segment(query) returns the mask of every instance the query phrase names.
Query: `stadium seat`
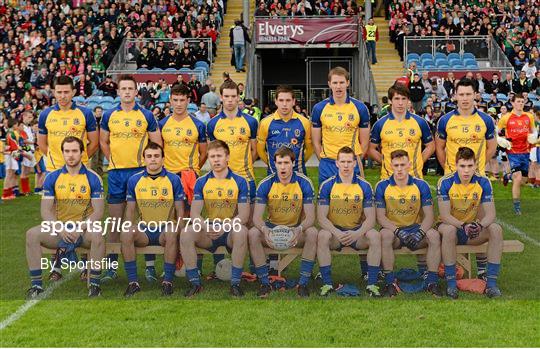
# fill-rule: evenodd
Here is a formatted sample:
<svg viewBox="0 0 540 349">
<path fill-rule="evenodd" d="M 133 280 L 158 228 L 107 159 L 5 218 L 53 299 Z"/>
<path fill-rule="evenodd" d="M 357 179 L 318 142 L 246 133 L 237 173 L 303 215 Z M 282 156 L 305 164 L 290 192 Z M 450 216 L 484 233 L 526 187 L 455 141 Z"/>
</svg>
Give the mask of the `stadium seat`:
<svg viewBox="0 0 540 349">
<path fill-rule="evenodd" d="M 420 56 L 416 53 L 409 53 L 407 56 L 407 61 L 411 59 L 415 59 L 420 60 Z"/>
<path fill-rule="evenodd" d="M 478 64 L 476 60 L 468 58 L 464 58 L 466 59 L 463 59 L 463 64 L 466 65 L 474 65 L 478 66 Z"/>
<path fill-rule="evenodd" d="M 164 106 L 165 108 L 165 103 L 158 103 L 153 106 L 155 107 L 159 107 L 163 112 Z"/>
<path fill-rule="evenodd" d="M 426 59 L 424 60 L 422 60 L 421 63 L 422 66 L 427 65 L 435 65 L 435 61 L 434 60 Z"/>
<path fill-rule="evenodd" d="M 439 58 L 438 60 L 437 58 L 435 62 L 437 66 L 444 65 L 449 65 L 447 59 L 445 58 Z"/>
<path fill-rule="evenodd" d="M 413 59 L 408 59 L 407 62 L 407 66 L 408 66 L 412 63 L 414 62 L 415 63 L 418 65 L 420 65 L 420 60 L 417 58 L 411 58 Z"/>
<path fill-rule="evenodd" d="M 462 61 L 459 59 L 458 59 L 453 58 L 448 60 L 450 66 L 461 65 L 462 65 Z"/>
<path fill-rule="evenodd" d="M 114 99 L 114 103 L 120 103 L 121 100 L 119 96 L 118 96 Z"/>
<path fill-rule="evenodd" d="M 193 113 L 197 112 L 198 110 L 198 109 L 197 105 L 193 103 L 189 103 L 188 108 L 187 107 L 188 112 Z"/>
<path fill-rule="evenodd" d="M 488 93 L 483 93 L 481 96 L 484 101 L 489 101 L 491 97 L 492 96 Z"/>
<path fill-rule="evenodd" d="M 450 66 L 446 64 L 442 64 L 444 65 L 438 65 L 437 68 L 439 70 L 450 70 Z"/>
<path fill-rule="evenodd" d="M 533 106 L 536 108 L 540 108 L 540 101 L 537 100 L 533 102 Z"/>
<path fill-rule="evenodd" d="M 429 64 L 427 65 L 423 65 L 422 68 L 424 70 L 433 70 L 437 68 L 434 64 Z"/>
<path fill-rule="evenodd" d="M 468 52 L 463 54 L 463 59 L 471 59 L 476 60 L 476 56 L 475 58 L 474 54 Z"/>
<path fill-rule="evenodd" d="M 103 103 L 100 104 L 100 105 L 103 109 L 104 110 L 108 110 L 113 108 L 113 103 L 105 102 Z"/>
<path fill-rule="evenodd" d="M 163 69 L 158 67 L 155 67 L 151 70 L 154 71 L 163 71 Z"/>
<path fill-rule="evenodd" d="M 455 59 L 461 60 L 461 58 L 459 54 L 457 53 L 452 53 L 448 54 L 448 60 Z"/>
<path fill-rule="evenodd" d="M 104 96 L 101 101 L 104 102 L 108 103 L 112 103 L 114 102 L 114 98 L 110 96 Z"/>
<path fill-rule="evenodd" d="M 453 64 L 452 69 L 461 70 L 465 69 L 465 66 L 464 66 L 460 64 L 456 64 L 458 65 L 454 65 Z"/>
<path fill-rule="evenodd" d="M 464 67 L 468 70 L 477 70 L 479 69 L 478 65 L 467 65 Z"/>
<path fill-rule="evenodd" d="M 420 60 L 422 61 L 426 59 L 428 59 L 433 60 L 434 58 L 432 54 L 428 53 L 424 53 L 420 56 Z"/>
<path fill-rule="evenodd" d="M 538 100 L 538 96 L 534 93 L 529 93 L 528 96 L 529 99 L 533 101 L 537 101 Z"/>
<path fill-rule="evenodd" d="M 166 68 L 165 71 L 176 71 L 174 72 L 178 71 L 178 69 L 170 67 L 168 68 Z"/>
<path fill-rule="evenodd" d="M 86 101 L 85 97 L 81 96 L 76 96 L 73 98 L 73 102 L 77 103 L 78 104 L 85 104 L 86 102 Z"/>
<path fill-rule="evenodd" d="M 93 96 L 88 97 L 87 100 L 88 103 L 92 102 L 95 103 L 100 103 L 103 99 L 105 97 L 101 96 L 91 95 Z"/>
<path fill-rule="evenodd" d="M 88 108 L 92 110 L 94 110 L 94 108 L 99 104 L 95 102 L 90 102 L 85 106 Z"/>
<path fill-rule="evenodd" d="M 147 68 L 138 68 L 137 71 L 142 72 L 148 72 L 151 71 Z"/>
<path fill-rule="evenodd" d="M 436 52 L 435 54 L 435 58 L 436 60 L 441 59 L 445 59 L 446 61 L 447 57 L 446 54 L 440 52 Z"/>
<path fill-rule="evenodd" d="M 181 72 L 185 72 L 183 73 L 187 72 L 191 72 L 192 71 L 188 68 L 182 68 L 178 71 Z"/>
<path fill-rule="evenodd" d="M 497 99 L 500 101 L 504 102 L 508 101 L 508 96 L 506 94 L 498 93 L 497 95 Z"/>
<path fill-rule="evenodd" d="M 208 72 L 210 69 L 210 68 L 207 62 L 203 61 L 197 61 L 195 64 L 195 68 L 201 67 L 206 68 L 204 69 Z"/>
</svg>

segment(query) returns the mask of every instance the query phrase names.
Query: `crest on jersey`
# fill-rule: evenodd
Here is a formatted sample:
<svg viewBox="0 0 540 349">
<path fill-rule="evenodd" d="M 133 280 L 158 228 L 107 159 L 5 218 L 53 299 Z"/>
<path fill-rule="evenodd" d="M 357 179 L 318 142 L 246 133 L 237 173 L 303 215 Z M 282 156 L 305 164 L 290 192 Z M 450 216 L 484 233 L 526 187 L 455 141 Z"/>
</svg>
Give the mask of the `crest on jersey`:
<svg viewBox="0 0 540 349">
<path fill-rule="evenodd" d="M 338 121 L 342 121 L 343 117 L 341 114 L 339 115 L 338 116 Z"/>
<path fill-rule="evenodd" d="M 162 188 L 162 194 L 163 196 L 167 196 L 168 194 L 168 189 L 166 188 Z"/>
<path fill-rule="evenodd" d="M 80 122 L 79 118 L 75 118 L 73 121 L 74 125 L 79 125 L 80 123 Z"/>
<path fill-rule="evenodd" d="M 414 136 L 416 132 L 415 131 L 414 129 L 410 129 L 409 132 L 409 134 L 410 136 Z"/>
<path fill-rule="evenodd" d="M 475 132 L 480 132 L 481 130 L 481 126 L 478 124 L 476 124 L 475 127 Z"/>
<path fill-rule="evenodd" d="M 359 202 L 360 200 L 360 195 L 356 194 L 354 197 L 354 201 L 356 202 Z"/>
<path fill-rule="evenodd" d="M 478 193 L 473 193 L 472 197 L 474 201 L 475 200 L 478 200 Z"/>
<path fill-rule="evenodd" d="M 136 126 L 139 127 L 143 126 L 142 125 L 142 121 L 141 120 L 137 120 L 136 122 Z"/>
<path fill-rule="evenodd" d="M 192 136 L 192 130 L 191 129 L 187 129 L 186 133 L 187 135 L 188 136 Z"/>
<path fill-rule="evenodd" d="M 240 134 L 245 135 L 246 133 L 246 129 L 243 127 L 241 127 L 240 130 Z"/>
<path fill-rule="evenodd" d="M 411 201 L 414 202 L 416 202 L 417 198 L 416 195 L 412 195 L 411 197 Z"/>
<path fill-rule="evenodd" d="M 295 137 L 300 137 L 301 131 L 299 129 L 295 129 L 294 132 Z"/>
<path fill-rule="evenodd" d="M 80 190 L 81 193 L 86 193 L 87 189 L 85 185 L 81 185 Z"/>
<path fill-rule="evenodd" d="M 349 121 L 353 121 L 354 119 L 354 114 L 349 114 L 348 117 Z"/>
<path fill-rule="evenodd" d="M 293 197 L 294 200 L 298 200 L 299 199 L 299 195 L 298 194 L 294 194 Z"/>
<path fill-rule="evenodd" d="M 406 201 L 405 198 L 400 198 L 399 201 L 400 204 L 405 204 Z"/>
<path fill-rule="evenodd" d="M 233 189 L 228 189 L 227 194 L 229 196 L 233 196 Z"/>
<path fill-rule="evenodd" d="M 218 197 L 222 197 L 222 192 L 220 189 L 217 194 L 218 194 Z"/>
</svg>

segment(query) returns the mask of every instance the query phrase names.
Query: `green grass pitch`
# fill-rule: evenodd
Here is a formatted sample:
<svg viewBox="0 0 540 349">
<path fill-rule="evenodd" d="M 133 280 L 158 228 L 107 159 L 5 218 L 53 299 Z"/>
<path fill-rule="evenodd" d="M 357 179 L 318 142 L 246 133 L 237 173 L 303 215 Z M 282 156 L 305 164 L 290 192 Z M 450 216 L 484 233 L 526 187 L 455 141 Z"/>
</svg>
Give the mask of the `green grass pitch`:
<svg viewBox="0 0 540 349">
<path fill-rule="evenodd" d="M 528 240 L 509 230 L 505 229 L 505 239 L 519 239 L 526 245 L 523 254 L 504 254 L 499 284 L 503 293 L 502 299 L 490 300 L 482 296 L 462 293 L 459 300 L 435 299 L 426 294 L 401 294 L 393 299 L 367 299 L 364 293 L 353 299 L 336 297 L 323 298 L 316 295 L 316 283 L 311 283 L 312 297 L 306 300 L 297 299 L 294 291 L 275 292 L 266 300 L 258 300 L 255 295 L 257 285 L 243 283 L 247 296 L 242 300 L 230 300 L 228 293 L 228 284 L 218 281 L 206 282 L 204 292 L 194 300 L 185 300 L 182 295 L 188 284 L 184 278 L 175 279 L 175 295 L 170 299 L 161 299 L 159 284 L 147 284 L 143 275 L 143 258 L 139 256 L 139 274 L 143 291 L 133 299 L 125 300 L 122 295 L 127 283 L 122 264 L 119 279 L 103 286 L 103 297 L 88 301 L 84 283 L 79 281 L 78 274 L 62 284 L 46 299 L 38 303 L 4 329 L 0 324 L 0 346 L 90 347 L 132 346 L 139 347 L 175 346 L 244 347 L 292 346 L 307 347 L 379 346 L 465 346 L 540 347 L 540 284 L 537 277 L 540 267 L 540 248 L 537 243 L 540 239 L 540 189 L 522 188 L 522 217 L 513 214 L 509 188 L 494 182 L 497 217 L 535 240 Z M 0 322 L 4 321 L 25 303 L 24 296 L 29 284 L 25 255 L 25 230 L 40 223 L 39 196 L 31 196 L 0 204 Z M 335 282 L 356 284 L 363 291 L 365 284 L 359 280 L 359 264 L 356 256 L 336 256 L 333 261 L 333 274 Z M 416 266 L 414 256 L 403 256 L 397 259 L 397 268 Z M 295 261 L 285 272 L 285 277 L 297 278 L 299 262 Z M 367 178 L 373 186 L 377 183 L 378 171 L 367 170 Z M 211 257 L 205 257 L 204 272 L 208 273 L 212 267 Z M 316 186 L 317 181 L 316 168 L 310 168 L 308 172 Z M 428 183 L 436 185 L 437 177 L 427 176 Z M 265 171 L 257 168 L 257 179 L 264 177 Z M 162 266 L 159 256 L 156 265 L 160 274 Z M 45 287 L 51 286 L 46 280 Z"/>
</svg>

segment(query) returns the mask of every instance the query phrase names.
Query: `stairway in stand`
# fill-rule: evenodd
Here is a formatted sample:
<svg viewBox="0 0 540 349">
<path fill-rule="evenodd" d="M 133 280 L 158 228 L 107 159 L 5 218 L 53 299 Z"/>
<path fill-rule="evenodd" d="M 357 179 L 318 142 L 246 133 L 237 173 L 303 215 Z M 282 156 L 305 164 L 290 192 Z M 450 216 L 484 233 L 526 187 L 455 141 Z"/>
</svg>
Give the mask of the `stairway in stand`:
<svg viewBox="0 0 540 349">
<path fill-rule="evenodd" d="M 232 80 L 238 83 L 243 82 L 245 85 L 247 74 L 246 72 L 236 72 L 235 67 L 231 65 L 232 48 L 230 46 L 229 31 L 234 25 L 234 21 L 240 18 L 243 9 L 241 0 L 227 0 L 227 12 L 224 17 L 224 24 L 221 30 L 220 38 L 217 47 L 217 56 L 211 70 L 211 78 L 216 86 L 219 87 L 223 80 L 222 77 L 223 72 L 228 72 Z M 246 70 L 250 67 L 246 66 Z"/>
<path fill-rule="evenodd" d="M 395 48 L 393 43 L 390 42 L 388 22 L 384 17 L 375 17 L 375 23 L 377 26 L 379 33 L 379 40 L 376 45 L 376 54 L 378 63 L 371 66 L 378 96 L 380 101 L 383 96 L 387 96 L 387 92 L 389 87 L 394 84 L 395 80 L 403 75 L 403 64 L 400 60 L 399 54 Z"/>
</svg>

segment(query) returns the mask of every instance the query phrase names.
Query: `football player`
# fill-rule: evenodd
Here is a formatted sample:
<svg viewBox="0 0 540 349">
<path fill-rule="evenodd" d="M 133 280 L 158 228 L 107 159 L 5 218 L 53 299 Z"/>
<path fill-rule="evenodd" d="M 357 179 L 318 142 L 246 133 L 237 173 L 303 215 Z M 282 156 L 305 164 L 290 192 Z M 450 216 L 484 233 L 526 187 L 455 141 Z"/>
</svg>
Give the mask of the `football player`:
<svg viewBox="0 0 540 349">
<path fill-rule="evenodd" d="M 196 247 L 203 248 L 213 253 L 221 246 L 225 246 L 231 253 L 232 261 L 232 271 L 230 292 L 233 297 L 242 297 L 244 293 L 240 286 L 243 264 L 247 249 L 247 239 L 248 231 L 245 225 L 249 218 L 250 210 L 248 198 L 249 192 L 247 181 L 241 176 L 235 173 L 228 167 L 230 155 L 229 146 L 224 141 L 216 140 L 209 143 L 208 148 L 208 159 L 212 170 L 197 179 L 190 214 L 191 221 L 180 235 L 180 243 L 183 259 L 186 266 L 186 275 L 191 285 L 185 294 L 186 297 L 193 297 L 202 290 L 200 276 L 197 266 L 197 260 Z M 202 214 L 203 207 L 206 211 L 207 219 L 203 219 Z"/>
<path fill-rule="evenodd" d="M 87 224 L 101 220 L 104 207 L 102 179 L 94 172 L 81 163 L 85 152 L 84 142 L 76 137 L 68 136 L 59 145 L 63 155 L 62 161 L 63 167 L 51 172 L 46 176 L 41 204 L 42 221 L 61 221 L 66 223 L 64 229 L 58 233 L 42 229 L 42 225 L 31 228 L 26 234 L 26 253 L 31 281 L 31 287 L 27 292 L 27 298 L 33 299 L 43 292 L 41 263 L 41 247 L 52 248 L 67 248 L 74 249 L 79 246 L 90 248 L 89 259 L 97 267 L 105 254 L 105 242 L 101 231 L 88 229 Z M 89 297 L 95 297 L 101 295 L 100 280 L 100 268 L 93 268 L 90 270 Z M 68 226 L 67 221 L 80 225 L 78 227 Z"/>
<path fill-rule="evenodd" d="M 367 261 L 368 265 L 367 269 L 368 283 L 366 290 L 371 297 L 380 297 L 380 290 L 376 284 L 381 258 L 381 241 L 380 234 L 374 229 L 376 221 L 376 215 L 373 203 L 373 192 L 369 183 L 360 177 L 355 171 L 357 159 L 355 151 L 346 145 L 338 150 L 336 162 L 338 173 L 325 181 L 320 185 L 317 213 L 319 223 L 321 228 L 318 239 L 317 253 L 323 284 L 320 295 L 327 295 L 334 290 L 331 274 L 331 250 L 340 250 L 345 246 L 358 250 L 368 248 Z"/>
<path fill-rule="evenodd" d="M 407 150 L 394 150 L 390 155 L 390 164 L 393 174 L 388 178 L 380 181 L 376 186 L 375 197 L 377 208 L 377 220 L 382 227 L 381 231 L 382 243 L 382 264 L 385 277 L 385 294 L 390 297 L 395 296 L 400 290 L 396 282 L 393 270 L 395 258 L 393 250 L 404 246 L 413 251 L 418 249 L 427 247 L 427 266 L 428 270 L 424 285 L 424 289 L 436 296 L 441 296 L 438 284 L 438 268 L 440 261 L 440 237 L 437 231 L 431 228 L 434 222 L 433 201 L 429 186 L 424 180 L 414 177 L 409 174 L 412 165 Z"/>
<path fill-rule="evenodd" d="M 277 226 L 285 226 L 291 228 L 294 234 L 290 244 L 294 246 L 303 247 L 302 259 L 300 269 L 300 277 L 297 292 L 300 297 L 309 297 L 308 283 L 314 266 L 317 246 L 317 231 L 313 225 L 315 220 L 314 191 L 313 186 L 309 178 L 302 174 L 293 170 L 295 161 L 295 154 L 293 150 L 287 147 L 280 147 L 274 154 L 273 162 L 275 166 L 275 172 L 262 180 L 258 187 L 253 217 L 254 227 L 249 230 L 249 241 L 250 255 L 253 261 L 258 278 L 261 284 L 257 295 L 262 298 L 266 298 L 271 290 L 269 280 L 269 268 L 266 262 L 264 247 L 273 247 L 271 236 L 271 230 Z M 267 208 L 268 218 L 264 221 L 263 216 Z"/>
<path fill-rule="evenodd" d="M 487 283 L 485 293 L 489 298 L 501 296 L 501 292 L 497 285 L 497 279 L 500 267 L 503 243 L 503 229 L 495 222 L 496 216 L 496 211 L 493 199 L 493 193 L 490 180 L 475 173 L 477 169 L 477 161 L 473 149 L 466 147 L 462 147 L 457 150 L 454 167 L 458 170 L 442 178 L 438 181 L 438 199 L 441 224 L 437 228 L 442 236 L 441 250 L 447 282 L 447 295 L 453 299 L 459 298 L 456 279 L 456 245 L 480 245 L 488 241 L 487 262 Z"/>
</svg>

